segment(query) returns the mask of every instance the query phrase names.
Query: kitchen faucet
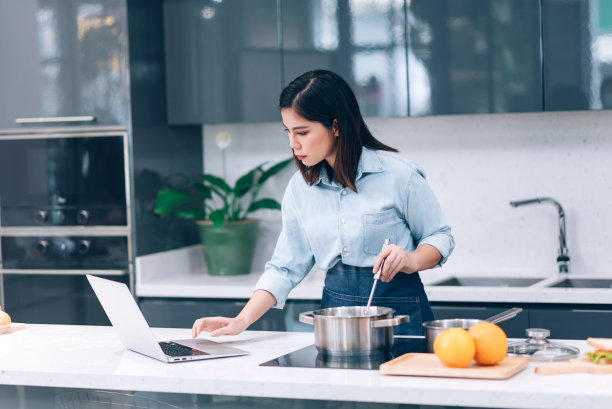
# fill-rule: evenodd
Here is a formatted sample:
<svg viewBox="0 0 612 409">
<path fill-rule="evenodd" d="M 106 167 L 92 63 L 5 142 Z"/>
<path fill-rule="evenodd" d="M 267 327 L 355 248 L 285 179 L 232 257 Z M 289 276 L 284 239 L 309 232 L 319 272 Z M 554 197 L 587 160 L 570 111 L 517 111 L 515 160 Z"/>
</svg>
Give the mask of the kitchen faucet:
<svg viewBox="0 0 612 409">
<path fill-rule="evenodd" d="M 553 198 L 543 197 L 544 198 L 525 199 L 527 200 L 513 201 L 508 203 L 513 207 L 517 207 L 531 204 L 550 203 L 557 207 L 559 219 L 559 238 L 560 246 L 557 258 L 557 262 L 559 269 L 559 273 L 563 273 L 567 274 L 569 270 L 568 267 L 570 259 L 566 242 L 566 227 L 564 210 L 560 203 Z"/>
</svg>

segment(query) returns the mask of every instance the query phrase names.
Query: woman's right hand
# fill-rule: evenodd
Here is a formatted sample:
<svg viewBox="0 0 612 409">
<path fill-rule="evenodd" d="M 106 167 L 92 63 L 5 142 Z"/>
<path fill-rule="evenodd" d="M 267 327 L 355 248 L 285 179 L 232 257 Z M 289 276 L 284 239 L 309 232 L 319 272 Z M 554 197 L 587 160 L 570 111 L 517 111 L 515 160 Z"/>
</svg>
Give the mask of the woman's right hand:
<svg viewBox="0 0 612 409">
<path fill-rule="evenodd" d="M 239 318 L 218 317 L 204 317 L 195 321 L 192 330 L 192 337 L 195 338 L 203 331 L 209 332 L 212 337 L 215 337 L 223 335 L 236 335 L 244 331 L 248 326 L 248 324 Z"/>
</svg>

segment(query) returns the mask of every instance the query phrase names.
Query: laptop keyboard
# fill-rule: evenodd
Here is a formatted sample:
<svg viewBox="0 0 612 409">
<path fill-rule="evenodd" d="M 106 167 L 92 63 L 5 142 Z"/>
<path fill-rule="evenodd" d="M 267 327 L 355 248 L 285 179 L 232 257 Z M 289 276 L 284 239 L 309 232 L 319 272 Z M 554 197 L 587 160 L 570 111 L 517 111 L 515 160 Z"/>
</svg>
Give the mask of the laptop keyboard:
<svg viewBox="0 0 612 409">
<path fill-rule="evenodd" d="M 167 355 L 173 357 L 189 356 L 198 355 L 209 355 L 208 353 L 189 347 L 173 342 L 159 342 L 163 352 Z"/>
</svg>

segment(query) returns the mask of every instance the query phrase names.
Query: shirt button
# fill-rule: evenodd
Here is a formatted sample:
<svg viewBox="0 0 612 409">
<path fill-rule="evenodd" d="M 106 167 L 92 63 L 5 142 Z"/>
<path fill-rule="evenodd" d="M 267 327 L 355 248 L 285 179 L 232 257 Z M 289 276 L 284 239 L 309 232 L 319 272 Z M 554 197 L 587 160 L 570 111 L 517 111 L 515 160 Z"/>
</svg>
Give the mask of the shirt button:
<svg viewBox="0 0 612 409">
<path fill-rule="evenodd" d="M 345 189 L 342 189 L 341 193 L 342 195 L 346 195 L 347 193 Z"/>
<path fill-rule="evenodd" d="M 343 224 L 346 223 L 347 220 L 344 218 L 342 218 L 341 221 Z"/>
<path fill-rule="evenodd" d="M 349 251 L 348 250 L 348 247 L 344 247 L 343 250 L 345 252 Z"/>
</svg>

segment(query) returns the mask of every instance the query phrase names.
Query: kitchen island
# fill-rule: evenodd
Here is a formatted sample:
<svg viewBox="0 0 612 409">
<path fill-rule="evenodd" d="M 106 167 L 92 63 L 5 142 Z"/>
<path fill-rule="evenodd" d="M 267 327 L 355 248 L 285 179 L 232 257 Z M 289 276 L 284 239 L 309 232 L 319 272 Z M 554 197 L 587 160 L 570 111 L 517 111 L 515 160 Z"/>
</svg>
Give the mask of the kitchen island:
<svg viewBox="0 0 612 409">
<path fill-rule="evenodd" d="M 296 407 L 326 407 L 326 403 L 357 402 L 376 402 L 382 408 L 411 408 L 419 405 L 502 408 L 608 408 L 612 399 L 612 375 L 573 374 L 546 376 L 533 374 L 534 364 L 508 380 L 480 380 L 422 377 L 384 376 L 376 370 L 270 367 L 259 364 L 313 344 L 313 333 L 267 332 L 248 331 L 235 337 L 223 337 L 216 339 L 248 351 L 248 356 L 168 364 L 125 350 L 112 327 L 41 325 L 32 325 L 23 330 L 0 336 L 0 402 L 16 402 L 26 408 L 49 407 L 48 400 L 61 395 L 72 389 L 126 391 L 132 394 L 155 394 L 167 400 L 171 397 L 181 397 L 179 407 L 225 407 L 274 407 L 274 402 L 283 402 L 279 407 L 287 407 L 287 402 L 299 402 Z M 156 329 L 152 330 L 159 340 L 190 337 L 190 329 Z M 590 349 L 584 341 L 563 341 L 578 347 L 583 351 Z M 240 400 L 231 401 L 231 397 L 238 399 L 253 399 L 244 406 L 239 406 Z"/>
</svg>

